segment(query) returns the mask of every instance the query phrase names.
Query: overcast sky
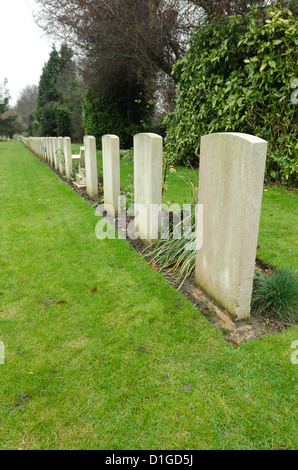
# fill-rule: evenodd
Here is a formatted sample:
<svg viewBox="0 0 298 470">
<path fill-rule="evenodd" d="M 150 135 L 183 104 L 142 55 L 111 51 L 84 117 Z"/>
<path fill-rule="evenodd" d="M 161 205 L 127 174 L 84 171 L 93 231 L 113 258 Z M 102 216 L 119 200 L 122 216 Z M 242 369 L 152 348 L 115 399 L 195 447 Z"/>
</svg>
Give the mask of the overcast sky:
<svg viewBox="0 0 298 470">
<path fill-rule="evenodd" d="M 48 39 L 40 28 L 36 24 L 33 18 L 32 11 L 37 8 L 34 0 L 0 0 L 0 84 L 6 76 L 8 80 L 8 89 L 11 96 L 10 105 L 13 106 L 16 102 L 20 92 L 24 88 L 28 85 L 34 84 L 38 85 L 43 65 L 48 59 L 51 49 L 53 41 Z"/>
</svg>

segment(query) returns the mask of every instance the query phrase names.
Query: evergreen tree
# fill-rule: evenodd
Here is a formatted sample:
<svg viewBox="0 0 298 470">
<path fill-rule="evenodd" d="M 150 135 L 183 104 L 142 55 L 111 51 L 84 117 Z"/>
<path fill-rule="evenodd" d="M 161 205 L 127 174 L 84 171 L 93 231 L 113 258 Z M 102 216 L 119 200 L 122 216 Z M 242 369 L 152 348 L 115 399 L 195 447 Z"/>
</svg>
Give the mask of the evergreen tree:
<svg viewBox="0 0 298 470">
<path fill-rule="evenodd" d="M 101 136 L 105 134 L 115 134 L 119 137 L 122 148 L 130 148 L 133 144 L 133 135 L 147 130 L 152 116 L 153 108 L 152 103 L 146 99 L 146 94 L 145 85 L 133 74 L 129 75 L 122 67 L 110 82 L 108 86 L 100 92 L 93 92 L 89 91 L 85 96 L 83 102 L 83 120 L 85 133 L 95 136 L 99 146 L 101 145 Z"/>
<path fill-rule="evenodd" d="M 10 97 L 7 88 L 6 89 L 7 84 L 7 80 L 5 79 L 3 84 L 0 85 L 0 136 L 4 136 L 6 137 L 13 138 L 13 135 L 19 132 L 20 128 L 20 123 L 18 120 L 18 115 L 14 111 L 10 109 L 9 105 L 9 101 Z"/>
<path fill-rule="evenodd" d="M 36 106 L 38 89 L 37 85 L 27 85 L 21 92 L 17 101 L 15 109 L 19 116 L 21 120 L 22 124 L 22 132 L 26 132 L 28 135 L 32 135 L 33 130 L 32 126 L 35 119 Z"/>
<path fill-rule="evenodd" d="M 39 133 L 43 135 L 55 136 L 62 135 L 66 135 L 79 138 L 81 131 L 81 88 L 76 76 L 76 67 L 72 57 L 72 50 L 65 45 L 62 45 L 59 53 L 54 47 L 51 53 L 48 61 L 43 68 L 39 83 L 37 103 L 36 118 L 39 124 Z"/>
</svg>

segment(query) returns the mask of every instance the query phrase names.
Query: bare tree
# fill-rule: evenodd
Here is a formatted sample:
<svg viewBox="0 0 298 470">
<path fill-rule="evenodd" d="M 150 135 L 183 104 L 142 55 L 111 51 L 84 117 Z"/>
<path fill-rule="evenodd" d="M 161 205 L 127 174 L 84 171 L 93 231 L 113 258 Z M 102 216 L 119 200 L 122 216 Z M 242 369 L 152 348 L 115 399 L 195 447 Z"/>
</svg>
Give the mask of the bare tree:
<svg viewBox="0 0 298 470">
<path fill-rule="evenodd" d="M 149 96 L 155 91 L 157 74 L 162 74 L 168 76 L 169 90 L 173 89 L 173 78 L 171 74 L 173 64 L 184 55 L 193 26 L 202 16 L 202 9 L 191 2 L 183 0 L 88 0 L 36 0 L 41 8 L 37 18 L 38 24 L 49 34 L 53 35 L 57 38 L 67 38 L 75 48 L 80 58 L 81 70 L 88 87 L 92 86 L 92 89 L 103 90 L 120 71 L 139 77 L 140 82 L 145 82 Z"/>
<path fill-rule="evenodd" d="M 37 85 L 27 85 L 21 92 L 18 99 L 16 104 L 15 109 L 22 121 L 26 128 L 30 126 L 30 122 L 32 119 L 32 113 L 34 113 L 36 108 L 38 89 Z"/>
<path fill-rule="evenodd" d="M 124 73 L 127 80 L 136 81 L 136 76 L 140 83 L 145 83 L 148 97 L 152 97 L 158 91 L 161 81 L 167 88 L 163 98 L 173 104 L 175 91 L 175 80 L 171 74 L 173 65 L 184 56 L 187 49 L 188 40 L 194 29 L 202 24 L 208 18 L 217 18 L 223 15 L 245 14 L 252 3 L 258 3 L 260 0 L 236 0 L 232 1 L 220 0 L 36 0 L 40 8 L 36 16 L 37 23 L 49 34 L 69 42 L 80 58 L 81 73 L 88 88 L 101 93 L 117 77 Z"/>
<path fill-rule="evenodd" d="M 228 15 L 228 16 L 236 14 L 239 15 L 243 15 L 247 13 L 249 9 L 252 4 L 264 4 L 267 2 L 262 2 L 259 0 L 234 0 L 230 1 L 224 0 L 192 0 L 192 4 L 193 3 L 203 9 L 205 13 L 209 18 L 216 19 L 220 17 Z"/>
</svg>

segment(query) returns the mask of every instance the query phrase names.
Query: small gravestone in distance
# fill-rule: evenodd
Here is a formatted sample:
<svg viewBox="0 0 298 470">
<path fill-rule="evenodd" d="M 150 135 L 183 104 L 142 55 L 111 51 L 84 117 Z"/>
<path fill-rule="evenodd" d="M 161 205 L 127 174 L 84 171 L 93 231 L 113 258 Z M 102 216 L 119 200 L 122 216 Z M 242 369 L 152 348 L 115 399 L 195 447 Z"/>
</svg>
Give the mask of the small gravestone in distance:
<svg viewBox="0 0 298 470">
<path fill-rule="evenodd" d="M 85 152 L 84 147 L 80 147 L 80 164 L 79 166 L 80 170 L 85 170 Z"/>
<path fill-rule="evenodd" d="M 96 144 L 96 140 L 94 136 L 85 136 L 84 139 L 85 168 L 86 174 L 86 191 L 88 195 L 92 198 L 98 197 L 98 180 L 97 165 Z"/>
<path fill-rule="evenodd" d="M 62 175 L 65 174 L 65 164 L 64 145 L 64 138 L 62 137 L 58 137 L 58 152 L 57 156 L 59 165 L 59 170 Z"/>
<path fill-rule="evenodd" d="M 53 137 L 53 154 L 54 166 L 57 171 L 59 168 L 59 163 L 58 150 L 59 152 L 58 143 L 58 139 L 57 137 Z"/>
<path fill-rule="evenodd" d="M 53 137 L 49 137 L 49 162 L 52 167 L 54 164 L 54 148 Z"/>
<path fill-rule="evenodd" d="M 77 175 L 76 176 L 76 181 L 80 187 L 85 187 L 86 185 L 86 178 L 85 159 L 85 154 L 84 147 L 80 147 L 80 151 L 79 158 L 80 156 L 79 163 L 79 170 Z"/>
<path fill-rule="evenodd" d="M 118 206 L 120 195 L 120 150 L 119 137 L 115 135 L 104 135 L 102 138 L 102 149 L 103 173 L 104 205 L 105 203 L 106 210 L 109 215 L 118 216 Z"/>
<path fill-rule="evenodd" d="M 71 177 L 73 173 L 72 162 L 71 143 L 71 141 L 70 137 L 65 137 L 64 140 L 64 148 L 65 168 L 65 174 L 67 179 L 69 180 Z"/>
<path fill-rule="evenodd" d="M 74 155 L 72 157 L 73 161 L 74 161 L 79 163 L 79 167 L 78 171 L 75 175 L 75 177 L 76 181 L 74 183 L 77 188 L 85 188 L 86 186 L 86 179 L 85 158 L 85 152 L 84 147 L 80 147 L 80 154 Z"/>
</svg>

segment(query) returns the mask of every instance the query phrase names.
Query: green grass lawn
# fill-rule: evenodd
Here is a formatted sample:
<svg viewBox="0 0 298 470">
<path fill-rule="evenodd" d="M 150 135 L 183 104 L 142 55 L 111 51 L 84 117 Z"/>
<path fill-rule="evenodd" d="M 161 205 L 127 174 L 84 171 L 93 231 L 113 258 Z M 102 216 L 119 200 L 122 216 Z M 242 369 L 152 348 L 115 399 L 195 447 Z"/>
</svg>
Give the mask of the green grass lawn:
<svg viewBox="0 0 298 470">
<path fill-rule="evenodd" d="M 298 239 L 297 234 L 298 220 L 297 216 L 298 200 L 298 194 L 297 190 L 287 191 L 285 188 L 273 186 L 267 186 L 264 190 L 263 196 L 258 246 L 257 255 L 260 259 L 278 268 L 288 268 L 294 271 L 298 270 L 297 260 L 298 258 Z"/>
<path fill-rule="evenodd" d="M 291 343 L 297 339 L 297 327 L 284 333 L 252 341 L 237 348 L 225 341 L 222 336 L 180 293 L 176 291 L 133 250 L 125 240 L 96 240 L 95 229 L 98 220 L 91 206 L 86 202 L 20 143 L 0 143 L 1 199 L 0 223 L 1 247 L 0 270 L 0 339 L 5 345 L 5 364 L 0 365 L 0 449 L 244 449 L 293 449 L 297 447 L 297 395 L 295 391 L 298 366 L 291 363 Z"/>
</svg>

